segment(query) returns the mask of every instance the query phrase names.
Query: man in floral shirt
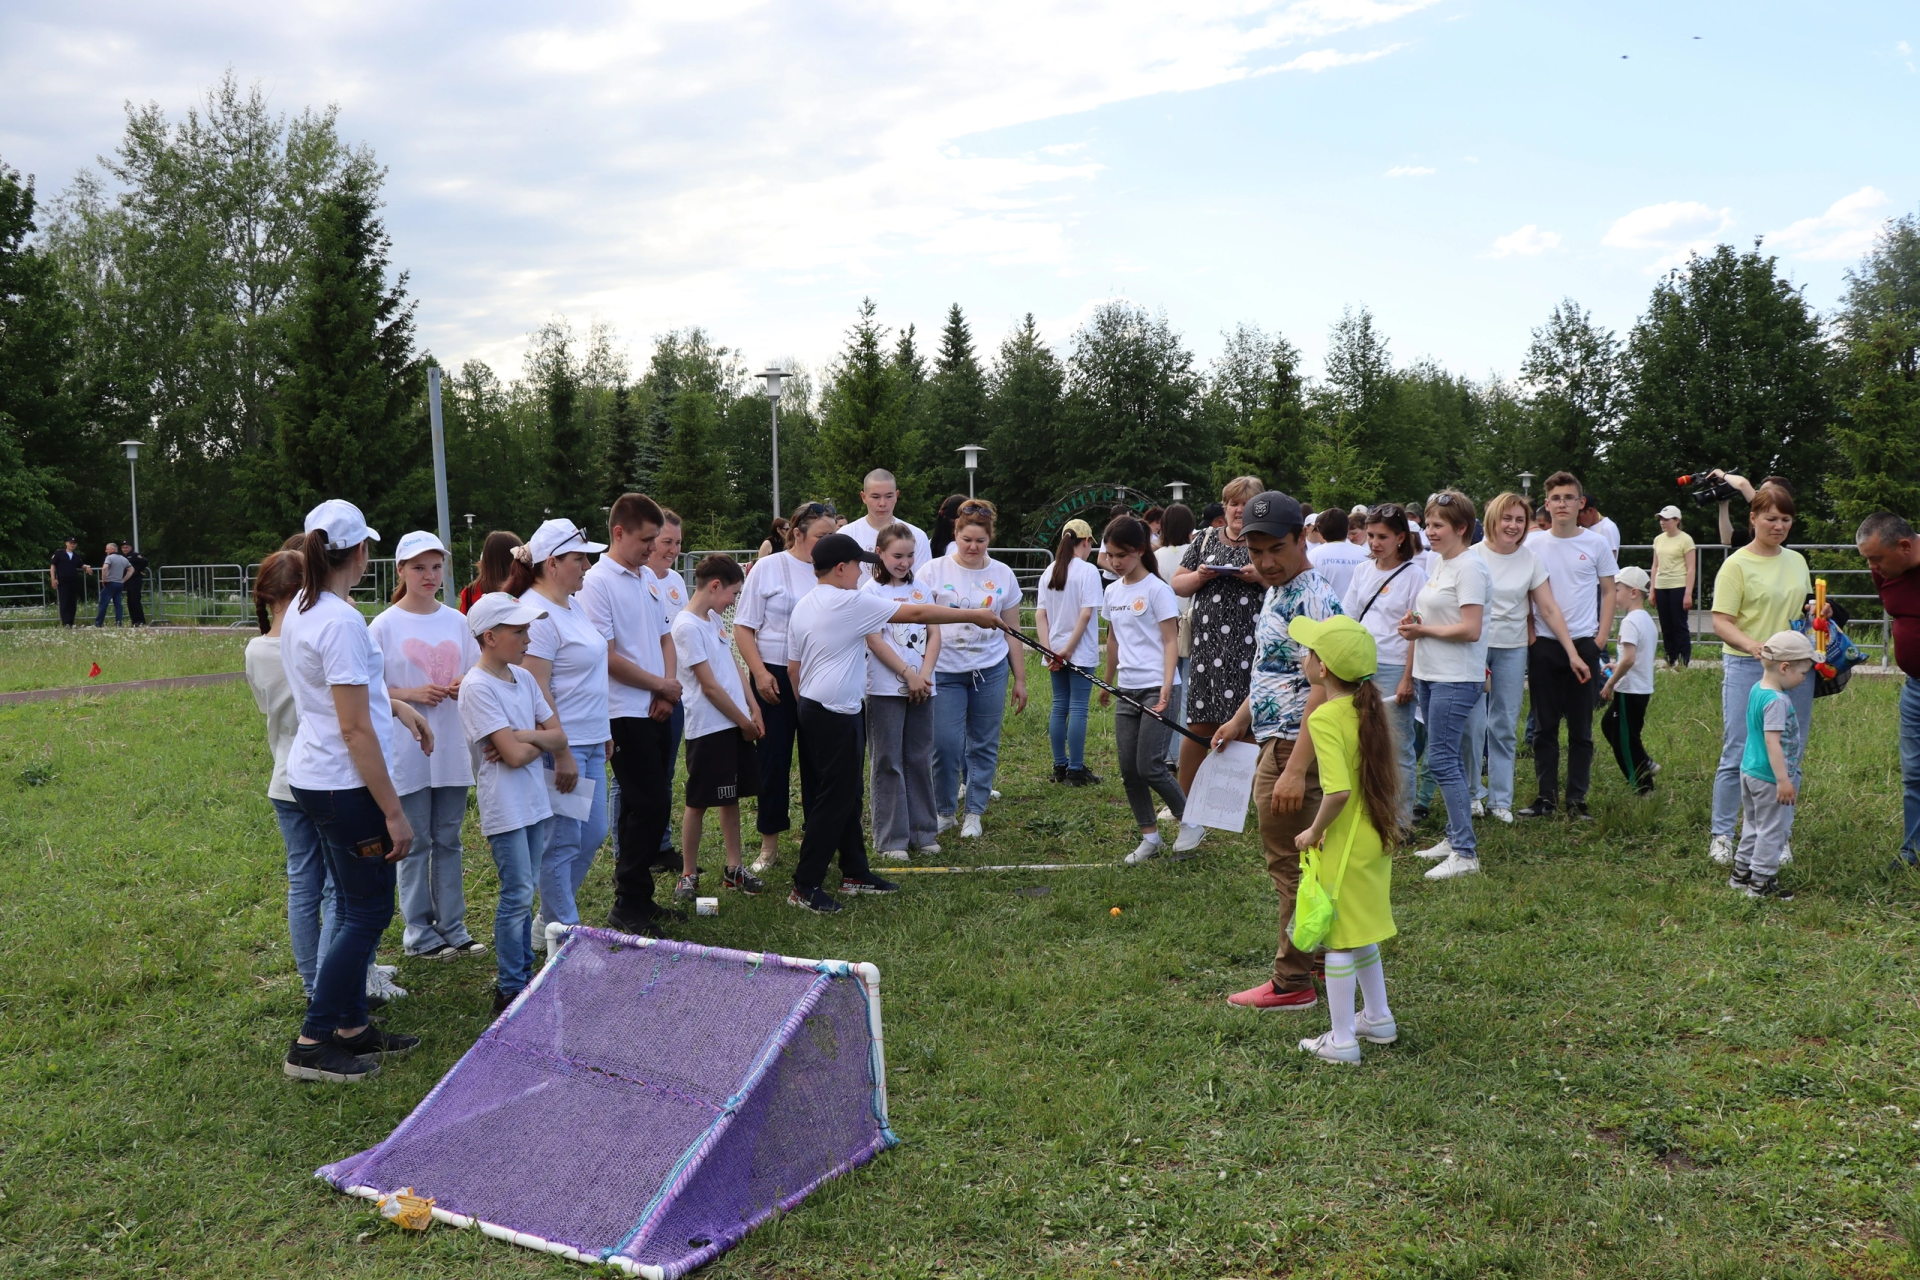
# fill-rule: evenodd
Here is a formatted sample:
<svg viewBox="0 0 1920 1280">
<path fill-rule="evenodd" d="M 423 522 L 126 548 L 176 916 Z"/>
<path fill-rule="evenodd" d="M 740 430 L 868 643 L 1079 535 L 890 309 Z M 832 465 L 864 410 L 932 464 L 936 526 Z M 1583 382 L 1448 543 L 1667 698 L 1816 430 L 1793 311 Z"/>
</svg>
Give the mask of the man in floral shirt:
<svg viewBox="0 0 1920 1280">
<path fill-rule="evenodd" d="M 1229 1003 L 1246 1008 L 1306 1010 L 1316 1006 L 1311 957 L 1292 945 L 1289 927 L 1300 877 L 1300 860 L 1294 837 L 1311 824 L 1322 795 L 1310 737 L 1301 733 L 1307 717 L 1323 701 L 1323 693 L 1309 684 L 1300 664 L 1303 651 L 1288 635 L 1288 625 L 1295 616 L 1321 620 L 1343 612 L 1330 584 L 1308 561 L 1300 503 L 1280 492 L 1267 492 L 1249 502 L 1243 522 L 1253 568 L 1269 587 L 1257 622 L 1251 686 L 1247 700 L 1215 736 L 1214 747 L 1252 735 L 1262 750 L 1253 788 L 1265 858 L 1279 898 L 1280 939 L 1270 981 L 1229 997 Z"/>
</svg>

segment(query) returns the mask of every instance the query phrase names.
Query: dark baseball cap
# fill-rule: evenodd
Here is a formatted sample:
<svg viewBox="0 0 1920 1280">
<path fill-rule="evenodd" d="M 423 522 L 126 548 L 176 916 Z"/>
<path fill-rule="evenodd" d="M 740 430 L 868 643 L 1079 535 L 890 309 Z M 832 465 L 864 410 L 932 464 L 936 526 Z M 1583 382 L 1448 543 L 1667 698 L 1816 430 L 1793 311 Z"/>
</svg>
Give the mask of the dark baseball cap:
<svg viewBox="0 0 1920 1280">
<path fill-rule="evenodd" d="M 79 540 L 78 535 L 70 534 L 65 537 L 64 541 L 77 543 Z"/>
<path fill-rule="evenodd" d="M 877 554 L 867 551 L 851 536 L 841 533 L 835 533 L 824 536 L 816 542 L 812 550 L 812 561 L 816 574 L 825 574 L 843 563 L 856 562 L 877 565 L 884 563 Z"/>
<path fill-rule="evenodd" d="M 1242 520 L 1242 532 L 1256 532 L 1275 537 L 1283 537 L 1300 532 L 1304 528 L 1305 518 L 1300 504 L 1289 495 L 1276 491 L 1267 491 L 1253 498 L 1246 506 Z"/>
</svg>

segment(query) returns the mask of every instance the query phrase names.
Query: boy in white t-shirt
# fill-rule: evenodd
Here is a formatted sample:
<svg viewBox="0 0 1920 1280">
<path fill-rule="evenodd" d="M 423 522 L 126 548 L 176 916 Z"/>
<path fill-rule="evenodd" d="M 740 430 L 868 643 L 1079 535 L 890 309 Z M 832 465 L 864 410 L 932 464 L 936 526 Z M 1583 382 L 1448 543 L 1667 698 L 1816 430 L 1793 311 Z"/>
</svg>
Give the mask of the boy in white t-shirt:
<svg viewBox="0 0 1920 1280">
<path fill-rule="evenodd" d="M 565 749 L 566 735 L 534 676 L 516 663 L 527 654 L 529 625 L 546 612 L 499 592 L 486 594 L 470 606 L 466 621 L 480 649 L 479 660 L 461 683 L 460 714 L 478 781 L 478 805 L 482 828 L 496 863 L 500 884 L 495 923 L 497 972 L 493 1012 L 502 1013 L 532 979 L 532 908 L 551 811 L 541 762 L 543 753 Z"/>
<path fill-rule="evenodd" d="M 830 861 L 839 852 L 843 893 L 895 893 L 899 887 L 873 873 L 869 867 L 862 824 L 864 737 L 862 710 L 868 679 L 866 639 L 892 623 L 968 624 L 989 630 L 1004 626 L 991 608 L 962 609 L 936 605 L 903 603 L 861 589 L 863 566 L 881 564 L 880 557 L 861 548 L 852 537 L 837 532 L 818 539 L 811 552 L 817 586 L 795 605 L 789 622 L 788 671 L 796 693 L 801 734 L 813 756 L 820 790 L 808 815 L 789 903 L 823 914 L 841 911 L 841 905 L 821 887 Z"/>
<path fill-rule="evenodd" d="M 678 903 L 695 900 L 699 887 L 698 852 L 708 809 L 719 811 L 725 857 L 722 887 L 757 896 L 765 884 L 743 867 L 739 799 L 758 795 L 758 763 L 754 744 L 766 735 L 757 702 L 746 697 L 746 677 L 718 620 L 737 600 L 746 574 L 731 557 L 718 553 L 706 556 L 695 569 L 695 589 L 685 608 L 675 616 L 672 631 L 686 718 L 687 770 L 682 827 L 682 875 L 673 895 Z"/>
<path fill-rule="evenodd" d="M 1609 705 L 1600 727 L 1628 783 L 1642 795 L 1651 794 L 1659 765 L 1651 760 L 1642 742 L 1643 729 L 1654 686 L 1654 654 L 1658 633 L 1656 625 L 1645 607 L 1650 585 L 1649 573 L 1635 565 L 1618 569 L 1614 586 L 1615 608 L 1621 614 L 1618 661 L 1598 696 Z"/>
</svg>

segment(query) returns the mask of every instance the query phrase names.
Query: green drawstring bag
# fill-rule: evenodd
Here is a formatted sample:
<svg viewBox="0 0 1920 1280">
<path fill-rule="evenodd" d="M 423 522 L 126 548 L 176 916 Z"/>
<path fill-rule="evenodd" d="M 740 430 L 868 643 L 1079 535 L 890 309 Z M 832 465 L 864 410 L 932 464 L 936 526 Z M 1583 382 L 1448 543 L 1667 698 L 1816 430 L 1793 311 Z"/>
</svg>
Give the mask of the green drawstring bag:
<svg viewBox="0 0 1920 1280">
<path fill-rule="evenodd" d="M 1356 811 L 1347 838 L 1338 869 L 1330 890 L 1322 884 L 1321 860 L 1325 855 L 1324 846 L 1308 849 L 1301 854 L 1302 869 L 1290 931 L 1292 942 L 1300 951 L 1309 952 L 1319 949 L 1325 942 L 1337 917 L 1337 901 L 1348 863 L 1360 816 Z"/>
</svg>

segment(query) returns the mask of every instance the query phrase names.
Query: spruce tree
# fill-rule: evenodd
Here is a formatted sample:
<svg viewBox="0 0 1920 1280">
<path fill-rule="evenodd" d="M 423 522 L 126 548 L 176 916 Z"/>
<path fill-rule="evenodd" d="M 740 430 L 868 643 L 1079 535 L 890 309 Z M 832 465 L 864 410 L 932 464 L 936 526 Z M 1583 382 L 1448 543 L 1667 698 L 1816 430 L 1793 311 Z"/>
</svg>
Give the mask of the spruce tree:
<svg viewBox="0 0 1920 1280">
<path fill-rule="evenodd" d="M 1849 541 L 1859 521 L 1876 510 L 1889 510 L 1911 519 L 1920 518 L 1920 218 L 1910 215 L 1889 222 L 1859 269 L 1848 273 L 1848 293 L 1837 321 L 1844 349 L 1842 411 L 1833 431 L 1845 464 L 1828 482 L 1838 521 L 1835 540 Z"/>
<path fill-rule="evenodd" d="M 910 329 L 902 338 L 902 345 L 890 360 L 885 348 L 886 329 L 877 323 L 875 304 L 864 298 L 841 355 L 832 368 L 822 398 L 822 418 L 817 444 L 817 478 L 825 492 L 814 496 L 830 498 L 841 512 L 850 517 L 861 509 L 858 495 L 865 475 L 874 468 L 885 468 L 897 475 L 906 470 L 902 424 L 908 382 L 918 365 Z"/>
<path fill-rule="evenodd" d="M 1270 339 L 1251 326 L 1240 326 L 1230 335 L 1206 395 L 1206 411 L 1214 420 L 1214 430 L 1226 443 L 1223 459 L 1213 467 L 1212 488 L 1217 491 L 1236 476 L 1259 476 L 1267 488 L 1298 495 L 1305 492 L 1304 460 L 1310 437 L 1298 351 L 1283 337 L 1276 335 Z"/>
<path fill-rule="evenodd" d="M 1059 430 L 1065 374 L 1060 362 L 1041 336 L 1030 312 L 1000 346 L 986 390 L 985 419 L 984 493 L 1000 507 L 1006 542 L 1011 543 L 1037 510 L 1060 490 Z M 965 492 L 964 470 L 955 488 L 938 492 Z M 951 455 L 956 469 L 963 466 L 957 455 Z M 970 385 L 956 378 L 957 389 Z M 961 443 L 982 443 L 977 437 Z"/>
<path fill-rule="evenodd" d="M 1002 458 L 1000 448 L 990 437 L 987 410 L 987 381 L 975 353 L 970 329 L 959 303 L 951 304 L 941 334 L 933 373 L 928 382 L 915 453 L 911 519 L 929 528 L 941 502 L 950 494 L 967 492 L 967 477 L 960 445 L 979 444 L 987 449 L 977 491 L 1002 504 L 1018 491 L 1011 457 Z M 1003 512 L 1003 523 L 1016 513 Z"/>
<path fill-rule="evenodd" d="M 76 319 L 60 293 L 53 264 L 28 242 L 35 229 L 33 184 L 0 164 L 0 556 L 5 564 L 40 566 L 65 530 L 58 529 L 54 498 L 69 491 L 50 462 L 54 453 L 73 451 L 76 416 L 69 387 Z"/>
<path fill-rule="evenodd" d="M 641 418 L 634 405 L 631 391 L 625 382 L 619 382 L 614 389 L 612 411 L 608 424 L 606 456 L 604 466 L 606 484 L 603 494 L 604 501 L 609 506 L 625 493 L 635 490 L 636 455 L 641 431 Z"/>
<path fill-rule="evenodd" d="M 674 400 L 668 448 L 656 474 L 652 491 L 656 500 L 680 514 L 686 526 L 706 530 L 726 527 L 731 520 L 732 506 L 725 462 L 717 446 L 719 415 L 712 396 L 701 390 L 685 389 Z"/>
</svg>

